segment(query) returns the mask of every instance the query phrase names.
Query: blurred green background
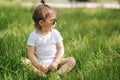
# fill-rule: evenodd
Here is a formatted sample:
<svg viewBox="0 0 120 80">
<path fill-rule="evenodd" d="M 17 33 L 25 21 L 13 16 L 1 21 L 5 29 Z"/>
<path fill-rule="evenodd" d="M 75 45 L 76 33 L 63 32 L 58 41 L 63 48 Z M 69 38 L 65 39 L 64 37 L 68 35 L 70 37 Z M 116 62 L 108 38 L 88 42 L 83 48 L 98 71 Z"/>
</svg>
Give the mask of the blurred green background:
<svg viewBox="0 0 120 80">
<path fill-rule="evenodd" d="M 120 1 L 118 0 L 45 0 L 48 2 L 62 2 L 75 1 L 84 1 L 97 2 L 109 2 Z M 0 0 L 3 1 L 16 1 L 29 2 L 39 2 L 41 0 Z"/>
<path fill-rule="evenodd" d="M 65 48 L 65 52 L 64 57 L 73 56 L 76 60 L 76 65 L 74 69 L 68 74 L 60 75 L 62 79 L 63 80 L 119 80 L 120 78 L 120 9 L 116 9 L 100 7 L 98 8 L 56 8 L 56 9 L 58 13 L 58 21 L 56 25 L 56 27 L 60 32 L 63 37 L 64 46 Z M 31 6 L 23 6 L 19 3 L 14 0 L 0 0 L 0 80 L 56 80 L 55 77 L 54 72 L 49 74 L 48 77 L 42 77 L 35 74 L 25 65 L 24 66 L 21 62 L 21 58 L 23 57 L 27 57 L 27 47 L 26 45 L 28 37 L 30 33 L 30 32 L 34 30 L 34 24 L 31 17 L 33 11 L 35 7 L 35 5 Z M 38 2 L 39 1 L 31 0 L 32 1 Z"/>
</svg>

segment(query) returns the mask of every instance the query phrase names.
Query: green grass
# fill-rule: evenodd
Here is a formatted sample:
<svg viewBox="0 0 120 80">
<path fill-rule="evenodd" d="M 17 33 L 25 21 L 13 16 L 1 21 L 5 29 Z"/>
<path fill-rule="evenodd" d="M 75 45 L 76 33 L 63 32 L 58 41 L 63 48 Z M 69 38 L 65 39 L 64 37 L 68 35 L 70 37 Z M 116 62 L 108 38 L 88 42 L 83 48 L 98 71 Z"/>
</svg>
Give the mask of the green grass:
<svg viewBox="0 0 120 80">
<path fill-rule="evenodd" d="M 56 27 L 61 33 L 64 39 L 65 53 L 65 57 L 71 56 L 75 57 L 76 61 L 77 62 L 75 68 L 69 73 L 71 74 L 61 75 L 61 76 L 63 80 L 119 80 L 120 78 L 120 22 L 119 24 L 120 18 L 120 10 L 116 9 L 108 9 L 98 8 L 94 9 L 80 8 L 73 8 L 71 9 L 57 9 L 58 13 L 58 22 L 56 26 Z M 20 61 L 21 57 L 27 57 L 27 50 L 26 45 L 28 37 L 30 32 L 34 30 L 34 25 L 31 18 L 33 7 L 23 7 L 19 5 L 21 4 L 9 4 L 5 5 L 0 5 L 0 80 L 46 80 L 51 79 L 49 80 L 54 80 L 54 77 L 51 77 L 54 73 L 50 73 L 50 77 L 45 78 L 37 76 L 24 65 L 22 65 Z"/>
</svg>

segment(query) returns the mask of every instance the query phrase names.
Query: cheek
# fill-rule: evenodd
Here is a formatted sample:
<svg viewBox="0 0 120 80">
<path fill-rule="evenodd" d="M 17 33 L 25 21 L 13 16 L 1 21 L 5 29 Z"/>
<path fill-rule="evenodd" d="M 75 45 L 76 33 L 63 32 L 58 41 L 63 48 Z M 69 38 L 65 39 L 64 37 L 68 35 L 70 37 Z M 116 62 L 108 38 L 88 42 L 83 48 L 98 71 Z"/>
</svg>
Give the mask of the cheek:
<svg viewBox="0 0 120 80">
<path fill-rule="evenodd" d="M 49 22 L 48 24 L 44 24 L 44 27 L 49 28 L 53 27 L 53 24 L 52 26 Z"/>
<path fill-rule="evenodd" d="M 47 24 L 48 27 L 52 27 L 53 25 L 50 23 Z"/>
</svg>

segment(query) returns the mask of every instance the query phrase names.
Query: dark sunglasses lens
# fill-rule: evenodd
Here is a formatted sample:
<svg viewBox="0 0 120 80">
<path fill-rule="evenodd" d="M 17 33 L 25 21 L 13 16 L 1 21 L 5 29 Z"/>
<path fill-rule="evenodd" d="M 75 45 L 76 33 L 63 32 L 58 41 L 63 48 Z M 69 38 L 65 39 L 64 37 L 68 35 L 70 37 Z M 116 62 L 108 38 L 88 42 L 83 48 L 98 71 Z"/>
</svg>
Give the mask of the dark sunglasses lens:
<svg viewBox="0 0 120 80">
<path fill-rule="evenodd" d="M 56 20 L 54 20 L 53 23 L 53 25 L 58 21 Z"/>
</svg>

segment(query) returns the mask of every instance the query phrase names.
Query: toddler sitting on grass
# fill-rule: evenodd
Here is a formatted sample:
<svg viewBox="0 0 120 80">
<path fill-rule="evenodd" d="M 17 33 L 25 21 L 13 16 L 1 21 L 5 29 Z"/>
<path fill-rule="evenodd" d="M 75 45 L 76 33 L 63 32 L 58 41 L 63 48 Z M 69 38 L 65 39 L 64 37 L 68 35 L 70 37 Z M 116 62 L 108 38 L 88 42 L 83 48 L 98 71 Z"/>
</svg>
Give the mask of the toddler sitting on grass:
<svg viewBox="0 0 120 80">
<path fill-rule="evenodd" d="M 31 67 L 34 71 L 34 72 L 39 74 L 39 72 L 45 73 L 45 74 L 52 70 L 55 70 L 57 74 L 61 74 L 69 72 L 73 69 L 76 63 L 75 59 L 72 57 L 63 58 L 64 50 L 63 42 L 62 41 L 63 39 L 61 35 L 58 30 L 53 27 L 55 27 L 56 19 L 56 15 L 57 17 L 55 10 L 46 4 L 44 0 L 41 0 L 41 4 L 36 7 L 33 13 L 32 18 L 35 24 L 35 28 L 36 27 L 34 31 L 30 33 L 27 44 L 28 48 L 28 58 L 26 58 L 22 59 L 23 63 L 26 64 L 32 64 L 32 67 Z M 58 66 L 59 64 L 59 68 Z"/>
</svg>

